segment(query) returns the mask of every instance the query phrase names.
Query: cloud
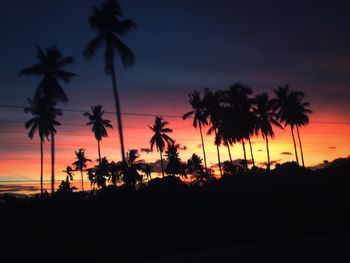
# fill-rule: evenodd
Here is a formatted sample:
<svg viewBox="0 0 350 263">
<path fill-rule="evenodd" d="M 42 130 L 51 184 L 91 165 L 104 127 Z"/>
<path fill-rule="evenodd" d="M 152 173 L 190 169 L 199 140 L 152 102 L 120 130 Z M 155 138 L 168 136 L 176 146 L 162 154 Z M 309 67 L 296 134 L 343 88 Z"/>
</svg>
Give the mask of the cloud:
<svg viewBox="0 0 350 263">
<path fill-rule="evenodd" d="M 148 148 L 141 148 L 140 151 L 143 152 L 147 153 L 147 154 L 151 152 L 152 152 L 152 150 Z"/>
<path fill-rule="evenodd" d="M 291 154 L 293 153 L 289 152 L 284 151 L 284 152 L 279 153 L 282 155 L 293 155 Z"/>
<path fill-rule="evenodd" d="M 338 147 L 333 146 L 329 146 L 328 149 L 336 149 Z"/>
<path fill-rule="evenodd" d="M 264 151 L 261 149 L 256 150 L 259 152 L 260 152 Z"/>
<path fill-rule="evenodd" d="M 202 148 L 202 144 L 198 144 L 197 147 L 198 148 Z"/>
<path fill-rule="evenodd" d="M 187 146 L 186 145 L 182 146 L 180 144 L 178 149 L 184 151 L 186 151 L 187 150 Z"/>
</svg>

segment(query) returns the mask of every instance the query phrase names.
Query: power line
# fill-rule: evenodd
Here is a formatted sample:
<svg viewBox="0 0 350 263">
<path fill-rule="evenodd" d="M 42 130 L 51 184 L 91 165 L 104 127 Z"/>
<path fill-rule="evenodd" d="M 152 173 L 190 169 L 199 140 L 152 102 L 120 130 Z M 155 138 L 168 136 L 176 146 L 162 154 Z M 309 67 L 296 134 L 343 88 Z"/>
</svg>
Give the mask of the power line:
<svg viewBox="0 0 350 263">
<path fill-rule="evenodd" d="M 129 112 L 122 112 L 121 114 L 126 116 L 145 117 L 150 117 L 161 116 L 169 118 L 178 118 L 182 119 L 182 115 L 162 114 L 149 113 Z M 342 125 L 350 125 L 350 122 L 344 121 L 345 122 L 335 121 L 312 121 L 311 124 L 321 124 Z M 17 109 L 24 109 L 25 107 L 26 106 L 0 104 L 0 108 Z M 76 113 L 84 113 L 88 111 L 86 110 L 65 108 L 67 109 L 61 109 L 62 111 Z M 0 122 L 17 123 L 22 123 L 24 122 L 13 120 L 0 120 Z M 84 126 L 83 124 L 69 123 L 65 123 L 66 125 L 77 126 Z M 116 112 L 112 111 L 107 111 L 104 113 L 109 114 L 116 114 Z"/>
</svg>

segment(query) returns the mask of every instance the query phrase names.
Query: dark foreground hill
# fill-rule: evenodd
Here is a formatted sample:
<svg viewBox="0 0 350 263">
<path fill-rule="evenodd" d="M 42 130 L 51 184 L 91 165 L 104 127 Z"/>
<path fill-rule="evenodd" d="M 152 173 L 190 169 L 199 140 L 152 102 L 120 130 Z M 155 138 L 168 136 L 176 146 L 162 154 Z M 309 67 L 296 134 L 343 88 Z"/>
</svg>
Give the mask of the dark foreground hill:
<svg viewBox="0 0 350 263">
<path fill-rule="evenodd" d="M 0 223 L 1 257 L 11 256 L 10 262 L 23 261 L 69 262 L 73 261 L 86 262 L 251 262 L 349 262 L 350 258 L 347 252 L 350 247 L 350 190 L 349 159 L 340 159 L 321 170 L 313 171 L 287 164 L 280 166 L 269 176 L 257 172 L 238 176 L 227 176 L 204 187 L 190 188 L 175 177 L 154 180 L 145 188 L 136 192 L 127 188 L 105 190 L 86 198 L 80 193 L 48 199 L 28 199 L 22 200 L 7 198 L 0 207 Z"/>
</svg>

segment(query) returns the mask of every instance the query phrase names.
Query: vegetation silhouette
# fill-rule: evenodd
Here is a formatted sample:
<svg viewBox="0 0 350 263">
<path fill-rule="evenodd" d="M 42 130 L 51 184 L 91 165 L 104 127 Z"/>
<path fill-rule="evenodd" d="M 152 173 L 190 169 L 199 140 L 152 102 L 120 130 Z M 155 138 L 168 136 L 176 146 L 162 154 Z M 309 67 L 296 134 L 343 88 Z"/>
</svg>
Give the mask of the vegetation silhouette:
<svg viewBox="0 0 350 263">
<path fill-rule="evenodd" d="M 89 23 L 92 30 L 96 31 L 97 35 L 89 43 L 83 53 L 86 59 L 91 59 L 95 54 L 97 49 L 101 47 L 104 43 L 105 52 L 104 54 L 105 68 L 106 74 L 111 75 L 117 119 L 121 148 L 122 161 L 125 162 L 125 151 L 124 142 L 122 121 L 120 101 L 117 86 L 116 73 L 114 61 L 118 53 L 124 66 L 131 66 L 134 62 L 134 54 L 131 49 L 124 44 L 121 40 L 120 37 L 127 35 L 129 31 L 135 28 L 136 24 L 131 19 L 123 19 L 123 12 L 119 3 L 114 0 L 106 0 L 100 8 L 94 6 L 93 13 L 89 18 Z"/>
<path fill-rule="evenodd" d="M 272 124 L 282 129 L 283 128 L 279 123 L 277 119 L 277 115 L 274 110 L 274 101 L 269 99 L 267 93 L 264 93 L 256 96 L 254 101 L 255 107 L 254 105 L 253 111 L 256 117 L 256 121 L 255 128 L 257 135 L 259 131 L 266 142 L 267 158 L 267 170 L 270 170 L 270 157 L 269 150 L 268 137 L 274 138 L 274 132 L 272 126 Z"/>
<path fill-rule="evenodd" d="M 75 151 L 76 159 L 76 160 L 72 165 L 76 168 L 74 169 L 80 171 L 81 175 L 81 184 L 82 190 L 84 193 L 84 186 L 83 171 L 86 171 L 87 169 L 87 162 L 91 162 L 91 159 L 88 159 L 85 155 L 85 149 L 81 148 L 77 151 Z"/>
<path fill-rule="evenodd" d="M 206 155 L 204 142 L 203 138 L 202 127 L 208 125 L 208 113 L 205 109 L 201 96 L 200 92 L 199 92 L 195 90 L 191 93 L 189 93 L 189 102 L 192 108 L 192 111 L 190 111 L 183 115 L 183 119 L 185 120 L 191 116 L 193 115 L 193 127 L 195 128 L 199 127 L 201 139 L 202 149 L 203 151 L 204 163 L 206 171 L 208 170 L 207 165 Z"/>
<path fill-rule="evenodd" d="M 150 146 L 152 151 L 155 145 L 158 152 L 159 150 L 161 163 L 162 176 L 164 177 L 164 173 L 163 158 L 162 154 L 165 148 L 166 144 L 172 143 L 173 141 L 174 140 L 165 133 L 170 133 L 174 130 L 165 127 L 169 124 L 168 122 L 163 120 L 164 119 L 160 116 L 156 116 L 153 126 L 149 126 L 149 127 L 154 133 L 150 140 Z"/>
<path fill-rule="evenodd" d="M 28 76 L 40 76 L 42 78 L 34 94 L 34 100 L 46 100 L 50 104 L 52 108 L 59 102 L 65 103 L 69 100 L 59 82 L 61 80 L 67 84 L 77 75 L 71 72 L 65 71 L 63 67 L 73 64 L 74 60 L 72 56 L 64 57 L 60 50 L 56 47 L 49 47 L 44 50 L 37 46 L 37 63 L 30 67 L 24 68 L 19 72 L 19 76 L 23 75 Z M 54 167 L 55 161 L 55 139 L 56 130 L 52 130 L 51 135 L 51 190 L 53 196 L 55 189 L 55 171 Z M 56 114 L 52 115 L 55 117 L 58 115 L 62 115 L 62 111 L 55 110 Z"/>
<path fill-rule="evenodd" d="M 55 115 L 60 115 L 60 111 L 52 107 L 53 106 L 44 99 L 38 98 L 33 100 L 27 99 L 29 105 L 24 109 L 25 113 L 30 113 L 33 117 L 25 123 L 25 127 L 29 130 L 28 135 L 29 139 L 33 139 L 35 132 L 37 131 L 39 136 L 40 142 L 40 191 L 42 197 L 43 195 L 43 145 L 45 138 L 48 140 L 51 133 L 56 133 L 55 127 L 61 124 L 55 120 Z"/>
<path fill-rule="evenodd" d="M 88 117 L 89 121 L 86 125 L 91 125 L 92 127 L 92 131 L 98 143 L 98 159 L 100 163 L 102 159 L 101 160 L 100 141 L 101 141 L 103 137 L 108 137 L 108 133 L 106 128 L 113 128 L 113 126 L 111 125 L 109 120 L 103 118 L 104 111 L 102 105 L 99 105 L 95 106 L 91 106 L 91 113 L 86 111 L 83 115 Z"/>
</svg>

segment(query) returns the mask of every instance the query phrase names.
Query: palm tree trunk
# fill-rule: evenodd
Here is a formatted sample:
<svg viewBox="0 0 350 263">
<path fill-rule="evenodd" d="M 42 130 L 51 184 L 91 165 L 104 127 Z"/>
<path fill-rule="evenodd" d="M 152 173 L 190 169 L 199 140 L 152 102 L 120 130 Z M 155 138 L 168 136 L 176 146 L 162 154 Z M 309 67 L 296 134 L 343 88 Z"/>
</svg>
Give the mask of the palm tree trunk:
<svg viewBox="0 0 350 263">
<path fill-rule="evenodd" d="M 114 94 L 116 111 L 118 126 L 120 140 L 121 148 L 122 161 L 125 163 L 125 154 L 124 141 L 123 134 L 122 119 L 120 107 L 120 102 L 117 87 L 116 76 L 115 74 L 114 63 L 112 63 L 112 67 L 111 71 L 113 88 L 113 92 Z"/>
<path fill-rule="evenodd" d="M 208 173 L 207 164 L 205 149 L 204 142 L 203 138 L 202 129 L 201 123 L 199 123 L 200 133 L 201 137 L 202 147 L 204 159 L 205 168 L 207 173 Z"/>
<path fill-rule="evenodd" d="M 222 170 L 220 156 L 219 145 L 216 145 L 217 149 L 218 162 L 220 174 L 221 178 L 223 174 L 222 175 Z M 217 130 L 215 128 L 215 139 L 217 135 Z"/>
<path fill-rule="evenodd" d="M 163 163 L 162 152 L 160 149 L 159 153 L 160 152 L 161 165 L 162 173 L 162 177 L 164 177 L 164 170 Z"/>
<path fill-rule="evenodd" d="M 245 163 L 244 167 L 245 165 L 245 170 L 248 171 L 248 167 L 246 154 L 245 143 L 243 137 L 241 141 L 242 142 L 244 157 Z"/>
<path fill-rule="evenodd" d="M 270 171 L 270 160 L 269 147 L 268 140 L 268 136 L 265 137 L 266 141 L 267 156 L 268 161 L 267 159 L 267 170 Z"/>
<path fill-rule="evenodd" d="M 253 167 L 255 167 L 255 163 L 254 159 L 252 146 L 250 138 L 250 135 L 248 138 L 250 149 L 251 156 L 252 160 Z"/>
<path fill-rule="evenodd" d="M 303 153 L 302 145 L 300 136 L 298 126 L 296 126 L 297 133 L 299 142 L 300 149 L 300 153 L 303 167 L 305 167 Z"/>
<path fill-rule="evenodd" d="M 231 164 L 233 162 L 232 159 L 230 148 L 230 145 L 229 144 L 225 145 L 227 146 L 229 157 Z"/>
<path fill-rule="evenodd" d="M 99 161 L 101 164 L 101 158 L 100 145 L 100 140 L 98 140 L 98 151 Z"/>
<path fill-rule="evenodd" d="M 298 157 L 296 144 L 294 134 L 293 128 L 291 125 L 291 129 L 293 141 L 295 153 L 296 159 L 297 164 L 299 165 L 299 162 Z"/>
<path fill-rule="evenodd" d="M 81 174 L 81 178 L 82 184 L 81 182 L 82 186 L 82 192 L 84 192 L 84 187 L 83 174 L 82 170 L 80 170 Z"/>
<path fill-rule="evenodd" d="M 43 142 L 40 138 L 40 148 L 41 158 L 40 162 L 41 166 L 40 177 L 41 197 L 43 197 Z"/>
<path fill-rule="evenodd" d="M 54 137 L 55 137 L 54 133 L 51 133 L 51 188 L 52 196 L 54 195 L 55 187 L 55 174 L 54 170 L 55 158 L 54 141 Z"/>
</svg>

